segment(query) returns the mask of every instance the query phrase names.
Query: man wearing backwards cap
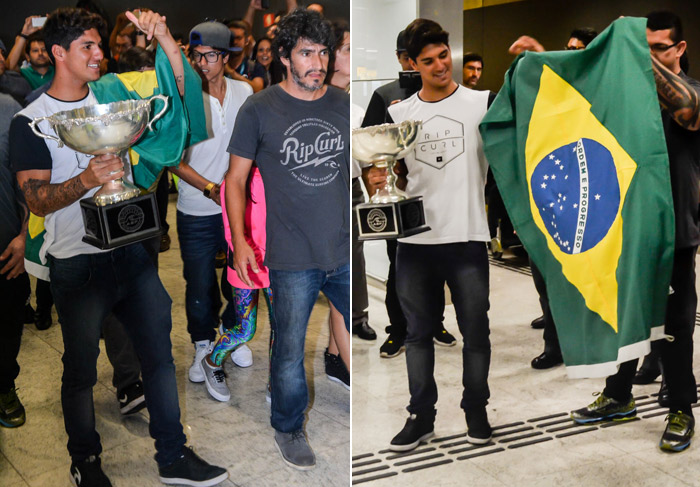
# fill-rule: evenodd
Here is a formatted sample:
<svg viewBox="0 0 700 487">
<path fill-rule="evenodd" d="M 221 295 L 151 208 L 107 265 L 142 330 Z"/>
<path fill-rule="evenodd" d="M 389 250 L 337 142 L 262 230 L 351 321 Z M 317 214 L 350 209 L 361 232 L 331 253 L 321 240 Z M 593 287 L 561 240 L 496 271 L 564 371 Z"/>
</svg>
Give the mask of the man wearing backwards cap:
<svg viewBox="0 0 700 487">
<path fill-rule="evenodd" d="M 211 110 L 205 110 L 208 130 L 212 137 L 187 149 L 180 164 L 170 170 L 181 178 L 178 194 L 177 213 L 177 228 L 184 268 L 183 272 L 186 283 L 186 312 L 189 332 L 195 347 L 195 356 L 189 372 L 190 381 L 200 383 L 206 380 L 205 370 L 209 373 L 208 388 L 217 387 L 221 392 L 211 391 L 217 400 L 227 401 L 230 396 L 221 372 L 219 381 L 213 380 L 214 372 L 221 369 L 203 368 L 202 361 L 211 350 L 216 335 L 215 330 L 219 323 L 220 295 L 215 266 L 215 256 L 219 250 L 226 250 L 221 205 L 220 184 L 228 167 L 229 157 L 226 150 L 239 108 L 253 90 L 247 83 L 224 78 L 224 67 L 229 57 L 229 52 L 242 50 L 232 45 L 232 33 L 224 24 L 217 22 L 207 22 L 196 25 L 190 32 L 190 56 L 202 79 L 204 103 Z M 222 318 L 224 329 L 232 329 L 235 324 L 235 307 L 225 271 L 222 276 L 222 286 L 227 302 Z"/>
</svg>

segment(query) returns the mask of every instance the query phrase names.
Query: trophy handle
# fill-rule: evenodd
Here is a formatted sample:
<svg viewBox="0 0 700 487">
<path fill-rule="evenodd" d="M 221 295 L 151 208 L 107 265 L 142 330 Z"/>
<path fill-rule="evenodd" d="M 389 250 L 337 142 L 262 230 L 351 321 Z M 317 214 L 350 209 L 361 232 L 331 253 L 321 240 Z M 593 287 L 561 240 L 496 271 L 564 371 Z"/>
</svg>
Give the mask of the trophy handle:
<svg viewBox="0 0 700 487">
<path fill-rule="evenodd" d="M 63 147 L 64 144 L 60 138 L 40 132 L 36 127 L 36 123 L 37 124 L 42 121 L 50 118 L 50 116 L 43 116 L 45 117 L 40 117 L 33 120 L 29 123 L 30 128 L 31 128 L 35 135 L 39 136 L 40 138 L 49 139 L 57 142 L 59 148 Z"/>
<path fill-rule="evenodd" d="M 168 97 L 164 95 L 155 95 L 149 99 L 149 103 L 155 99 L 159 99 L 164 102 L 164 106 L 156 116 L 152 119 L 150 121 L 147 126 L 148 130 L 152 130 L 152 125 L 159 119 L 163 116 L 169 105 Z"/>
</svg>

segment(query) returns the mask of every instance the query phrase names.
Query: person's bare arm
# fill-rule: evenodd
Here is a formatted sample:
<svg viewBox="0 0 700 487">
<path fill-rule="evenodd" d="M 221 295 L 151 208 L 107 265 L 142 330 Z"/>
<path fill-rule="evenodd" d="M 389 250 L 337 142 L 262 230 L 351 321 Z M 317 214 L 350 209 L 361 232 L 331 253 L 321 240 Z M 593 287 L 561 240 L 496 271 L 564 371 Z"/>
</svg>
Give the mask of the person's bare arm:
<svg viewBox="0 0 700 487">
<path fill-rule="evenodd" d="M 17 179 L 29 209 L 38 216 L 44 216 L 68 206 L 81 198 L 91 189 L 118 178 L 124 176 L 123 163 L 119 157 L 107 154 L 91 159 L 86 170 L 74 177 L 62 183 L 50 183 L 51 170 L 26 170 L 17 172 Z"/>
<path fill-rule="evenodd" d="M 256 11 L 260 11 L 263 10 L 262 3 L 261 5 L 261 0 L 251 0 L 243 20 L 247 22 L 251 27 L 254 25 L 254 20 Z"/>
<path fill-rule="evenodd" d="M 700 130 L 700 102 L 697 91 L 682 78 L 669 70 L 652 55 L 651 57 L 653 73 L 656 83 L 659 99 L 662 106 L 680 126 L 688 130 L 695 131 Z"/>
<path fill-rule="evenodd" d="M 209 180 L 205 178 L 189 165 L 185 161 L 181 161 L 177 167 L 169 167 L 170 172 L 176 175 L 187 183 L 203 192 L 207 185 L 214 184 L 213 188 L 210 192 L 210 197 L 216 204 L 221 205 L 220 198 L 220 184 Z"/>
<path fill-rule="evenodd" d="M 20 71 L 21 59 L 27 42 L 26 37 L 39 30 L 39 28 L 32 25 L 32 19 L 41 17 L 37 15 L 34 15 L 26 18 L 21 31 L 21 35 L 16 36 L 14 44 L 6 59 L 7 65 L 7 69 L 15 71 Z"/>
<path fill-rule="evenodd" d="M 528 36 L 521 36 L 511 45 L 508 51 L 510 54 L 517 55 L 524 51 L 545 52 L 544 48 L 535 38 Z"/>
<path fill-rule="evenodd" d="M 155 37 L 161 47 L 169 60 L 176 82 L 180 96 L 184 95 L 185 84 L 184 83 L 184 66 L 182 60 L 182 52 L 171 34 L 166 24 L 166 17 L 152 11 L 137 11 L 131 12 L 126 12 L 127 18 L 140 30 L 145 33 L 148 41 Z"/>
<path fill-rule="evenodd" d="M 291 12 L 298 7 L 298 5 L 297 0 L 286 0 L 287 8 L 287 13 L 289 13 Z"/>
<path fill-rule="evenodd" d="M 246 187 L 253 160 L 231 154 L 229 168 L 225 178 L 226 186 L 225 199 L 226 209 L 232 236 L 234 268 L 238 276 L 243 282 L 252 287 L 253 284 L 248 275 L 248 265 L 256 274 L 259 270 L 254 252 L 245 239 L 245 227 Z"/>
</svg>

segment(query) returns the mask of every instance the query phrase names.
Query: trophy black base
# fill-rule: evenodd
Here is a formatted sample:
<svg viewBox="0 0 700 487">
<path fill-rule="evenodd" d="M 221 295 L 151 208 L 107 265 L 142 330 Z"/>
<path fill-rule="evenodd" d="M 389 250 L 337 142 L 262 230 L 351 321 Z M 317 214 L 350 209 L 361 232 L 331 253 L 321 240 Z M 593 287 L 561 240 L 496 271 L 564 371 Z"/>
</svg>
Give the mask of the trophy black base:
<svg viewBox="0 0 700 487">
<path fill-rule="evenodd" d="M 155 198 L 155 194 L 146 194 L 120 202 L 98 207 L 91 198 L 83 198 L 80 202 L 86 234 L 83 238 L 83 241 L 101 249 L 112 249 L 161 235 L 161 226 Z"/>
<path fill-rule="evenodd" d="M 358 222 L 359 240 L 395 239 L 409 236 L 431 230 L 425 223 L 425 216 L 421 195 L 393 203 L 367 203 L 356 206 L 356 215 Z"/>
</svg>

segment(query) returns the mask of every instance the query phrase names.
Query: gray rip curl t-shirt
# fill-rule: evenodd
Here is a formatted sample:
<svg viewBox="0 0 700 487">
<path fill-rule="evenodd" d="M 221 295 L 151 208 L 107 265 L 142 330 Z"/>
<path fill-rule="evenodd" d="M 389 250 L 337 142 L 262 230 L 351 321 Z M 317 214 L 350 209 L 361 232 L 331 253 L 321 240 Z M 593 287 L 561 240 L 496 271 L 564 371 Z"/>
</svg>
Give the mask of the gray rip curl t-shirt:
<svg viewBox="0 0 700 487">
<path fill-rule="evenodd" d="M 321 98 L 313 101 L 300 100 L 288 94 L 278 85 L 274 85 L 248 98 L 239 111 L 228 149 L 229 153 L 256 161 L 262 176 L 265 189 L 267 213 L 267 236 L 265 264 L 271 269 L 296 271 L 310 269 L 332 270 L 348 263 L 350 247 L 349 216 L 349 94 L 330 86 Z"/>
</svg>

